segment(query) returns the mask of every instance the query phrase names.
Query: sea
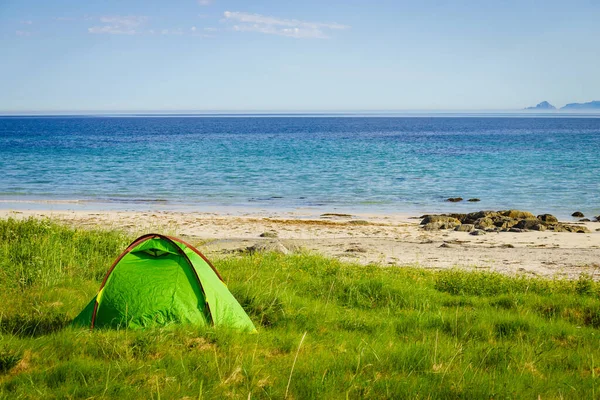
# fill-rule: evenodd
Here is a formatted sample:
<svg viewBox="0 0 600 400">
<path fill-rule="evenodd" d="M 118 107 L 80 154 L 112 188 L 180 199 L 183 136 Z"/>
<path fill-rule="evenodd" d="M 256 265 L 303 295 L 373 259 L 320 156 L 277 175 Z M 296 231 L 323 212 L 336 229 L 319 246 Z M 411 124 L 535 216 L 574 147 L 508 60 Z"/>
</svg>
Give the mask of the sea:
<svg viewBox="0 0 600 400">
<path fill-rule="evenodd" d="M 70 116 L 0 116 L 0 208 L 152 210 L 156 209 L 197 211 L 239 209 L 322 212 L 382 213 L 467 212 L 481 210 L 519 209 L 567 217 L 577 210 L 588 216 L 600 215 L 600 115 L 512 114 L 347 114 L 74 115 Z M 464 198 L 459 203 L 445 200 L 457 197 Z"/>
</svg>

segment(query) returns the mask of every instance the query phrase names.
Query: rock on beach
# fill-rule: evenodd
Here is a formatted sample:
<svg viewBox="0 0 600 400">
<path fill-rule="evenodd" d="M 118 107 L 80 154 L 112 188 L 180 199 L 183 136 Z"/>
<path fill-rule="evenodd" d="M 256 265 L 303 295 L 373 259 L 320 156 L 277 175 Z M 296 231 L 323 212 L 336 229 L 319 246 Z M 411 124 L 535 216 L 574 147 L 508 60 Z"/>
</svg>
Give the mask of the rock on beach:
<svg viewBox="0 0 600 400">
<path fill-rule="evenodd" d="M 462 214 L 424 215 L 421 224 L 424 230 L 432 231 L 446 229 L 453 229 L 457 231 L 466 232 L 473 234 L 479 234 L 473 232 L 480 231 L 484 233 L 497 231 L 508 232 L 542 231 L 551 230 L 557 232 L 590 233 L 589 229 L 583 225 L 561 224 L 556 217 L 550 214 L 543 214 L 536 216 L 527 211 L 517 210 L 484 211 Z"/>
</svg>

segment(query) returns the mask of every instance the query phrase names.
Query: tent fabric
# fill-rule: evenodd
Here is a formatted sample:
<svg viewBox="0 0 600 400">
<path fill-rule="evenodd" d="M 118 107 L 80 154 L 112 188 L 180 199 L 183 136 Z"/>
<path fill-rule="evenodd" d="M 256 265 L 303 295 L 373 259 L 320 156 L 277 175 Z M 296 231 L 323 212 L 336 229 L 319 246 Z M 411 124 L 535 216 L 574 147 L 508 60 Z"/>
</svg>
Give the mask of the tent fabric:
<svg viewBox="0 0 600 400">
<path fill-rule="evenodd" d="M 219 327 L 227 327 L 243 331 L 256 331 L 253 323 L 221 279 L 215 268 L 199 251 L 189 244 L 178 239 L 156 234 L 149 234 L 136 239 L 115 261 L 105 276 L 98 293 L 73 321 L 73 325 L 103 328 L 115 328 L 119 327 L 140 328 L 156 325 L 162 326 L 177 323 L 199 326 L 213 325 Z"/>
</svg>

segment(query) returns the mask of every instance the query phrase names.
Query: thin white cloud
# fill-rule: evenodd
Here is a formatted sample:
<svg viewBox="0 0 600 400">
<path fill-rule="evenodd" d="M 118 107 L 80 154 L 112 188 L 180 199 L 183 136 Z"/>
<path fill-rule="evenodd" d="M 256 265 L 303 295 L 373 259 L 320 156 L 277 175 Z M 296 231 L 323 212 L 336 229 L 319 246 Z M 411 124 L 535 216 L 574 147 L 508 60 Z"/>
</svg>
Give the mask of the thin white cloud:
<svg viewBox="0 0 600 400">
<path fill-rule="evenodd" d="M 89 27 L 87 32 L 94 34 L 104 34 L 127 35 L 133 35 L 141 33 L 140 28 L 148 19 L 147 17 L 143 16 L 104 16 L 99 18 L 100 22 L 105 25 Z"/>
<path fill-rule="evenodd" d="M 197 1 L 199 5 L 203 6 L 207 6 L 211 4 L 212 4 L 212 0 L 199 0 Z"/>
<path fill-rule="evenodd" d="M 200 36 L 204 37 L 206 35 L 199 35 L 201 28 L 194 26 L 187 28 L 176 27 L 174 28 L 162 28 L 148 24 L 149 18 L 145 16 L 104 16 L 93 19 L 102 23 L 88 28 L 88 32 L 92 34 L 130 35 L 149 35 L 178 36 L 185 35 Z M 209 29 L 210 33 L 217 30 Z"/>
<path fill-rule="evenodd" d="M 24 20 L 20 21 L 21 24 L 26 25 L 32 25 L 33 23 L 33 21 L 31 20 Z"/>
<path fill-rule="evenodd" d="M 242 12 L 236 12 L 224 11 L 224 21 L 227 23 L 232 23 L 232 29 L 241 32 L 254 32 L 298 38 L 328 38 L 328 32 L 335 30 L 342 30 L 349 29 L 349 26 L 336 23 L 329 23 L 311 22 L 292 19 L 284 19 L 257 14 Z"/>
<path fill-rule="evenodd" d="M 183 35 L 184 33 L 184 32 L 181 28 L 178 28 L 174 29 L 163 29 L 160 31 L 161 35 Z"/>
<path fill-rule="evenodd" d="M 119 25 L 130 27 L 136 27 L 140 25 L 145 22 L 148 18 L 144 16 L 104 16 L 100 17 L 100 21 L 104 23 L 114 24 Z"/>
<path fill-rule="evenodd" d="M 27 31 L 20 30 L 16 30 L 15 33 L 16 36 L 24 37 L 28 37 L 31 36 L 31 32 Z"/>
</svg>

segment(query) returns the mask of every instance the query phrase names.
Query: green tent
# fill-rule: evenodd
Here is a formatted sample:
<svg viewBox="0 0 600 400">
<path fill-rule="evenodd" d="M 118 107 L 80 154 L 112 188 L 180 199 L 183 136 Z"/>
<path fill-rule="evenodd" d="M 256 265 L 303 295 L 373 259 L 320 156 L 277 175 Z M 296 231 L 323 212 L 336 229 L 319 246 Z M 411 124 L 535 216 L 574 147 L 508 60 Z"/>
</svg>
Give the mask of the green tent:
<svg viewBox="0 0 600 400">
<path fill-rule="evenodd" d="M 155 234 L 147 234 L 136 239 L 115 261 L 108 271 L 101 285 L 98 293 L 73 321 L 73 325 L 95 327 L 126 327 L 135 328 L 176 323 L 190 324 L 200 326 L 212 325 L 232 328 L 245 331 L 256 331 L 253 323 L 226 286 L 218 272 L 205 256 L 188 243 L 176 238 Z"/>
</svg>

